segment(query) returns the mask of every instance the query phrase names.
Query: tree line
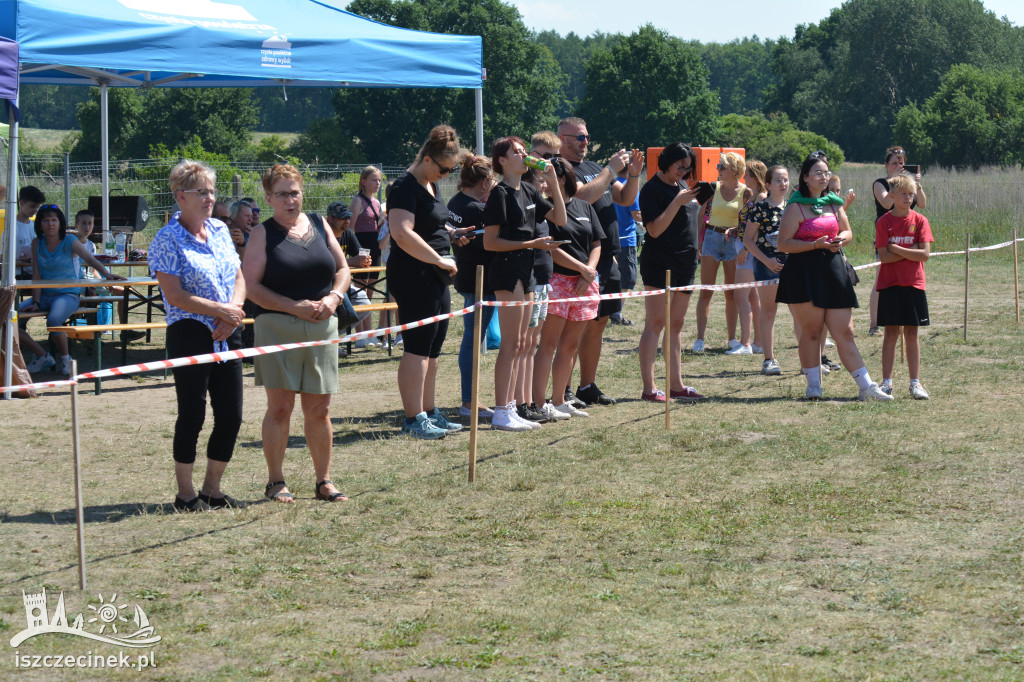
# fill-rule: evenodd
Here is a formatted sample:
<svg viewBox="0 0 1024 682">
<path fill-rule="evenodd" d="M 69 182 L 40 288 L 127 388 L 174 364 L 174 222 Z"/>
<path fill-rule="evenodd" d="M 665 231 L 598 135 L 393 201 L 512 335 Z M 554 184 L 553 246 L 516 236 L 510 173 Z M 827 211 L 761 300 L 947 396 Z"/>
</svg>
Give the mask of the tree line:
<svg viewBox="0 0 1024 682">
<path fill-rule="evenodd" d="M 551 128 L 566 114 L 586 118 L 597 151 L 683 140 L 693 144 L 741 146 L 765 161 L 794 164 L 806 152 L 829 147 L 831 157 L 876 162 L 886 147 L 897 141 L 919 162 L 955 166 L 1024 163 L 1024 30 L 986 10 L 981 0 L 849 0 L 818 23 L 796 26 L 794 38 L 762 39 L 755 36 L 722 44 L 684 41 L 648 24 L 629 35 L 597 33 L 590 36 L 528 31 L 516 8 L 499 0 L 353 0 L 347 10 L 379 22 L 416 30 L 479 35 L 483 37 L 485 139 Z M 146 156 L 155 145 L 171 147 L 196 137 L 212 152 L 233 155 L 256 153 L 247 140 L 252 130 L 302 133 L 289 148 L 281 142 L 264 143 L 264 155 L 287 154 L 309 161 L 407 163 L 432 125 L 449 121 L 471 141 L 475 124 L 473 91 L 437 89 L 339 89 L 291 87 L 285 102 L 278 88 L 111 91 L 111 149 L 117 156 Z M 22 105 L 25 126 L 81 129 L 65 146 L 78 158 L 96 158 L 98 151 L 98 97 L 84 87 L 24 86 Z"/>
</svg>

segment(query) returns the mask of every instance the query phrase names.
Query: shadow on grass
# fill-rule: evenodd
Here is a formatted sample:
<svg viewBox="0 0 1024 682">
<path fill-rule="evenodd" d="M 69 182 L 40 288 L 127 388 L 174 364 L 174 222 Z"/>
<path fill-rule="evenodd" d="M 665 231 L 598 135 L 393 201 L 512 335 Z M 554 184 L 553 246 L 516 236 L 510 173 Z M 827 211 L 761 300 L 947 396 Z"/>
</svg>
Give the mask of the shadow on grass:
<svg viewBox="0 0 1024 682">
<path fill-rule="evenodd" d="M 152 550 L 180 545 L 193 540 L 244 527 L 259 522 L 262 518 L 254 518 L 247 521 L 196 533 L 171 540 L 161 541 L 124 551 L 87 559 L 85 564 L 97 564 L 105 561 L 139 555 Z M 156 512 L 162 509 L 174 511 L 171 504 L 126 504 L 122 505 L 110 505 L 85 508 L 85 521 L 111 521 L 108 517 L 96 516 L 98 510 L 109 510 L 121 508 L 133 509 L 140 513 L 144 509 Z M 5 517 L 5 522 L 34 517 L 53 518 L 67 516 L 70 521 L 60 523 L 74 524 L 74 509 L 53 513 L 35 513 L 19 517 Z M 75 563 L 10 580 L 12 584 L 28 581 L 63 571 L 76 569 L 78 563 Z M 124 518 L 138 514 L 127 514 Z"/>
</svg>

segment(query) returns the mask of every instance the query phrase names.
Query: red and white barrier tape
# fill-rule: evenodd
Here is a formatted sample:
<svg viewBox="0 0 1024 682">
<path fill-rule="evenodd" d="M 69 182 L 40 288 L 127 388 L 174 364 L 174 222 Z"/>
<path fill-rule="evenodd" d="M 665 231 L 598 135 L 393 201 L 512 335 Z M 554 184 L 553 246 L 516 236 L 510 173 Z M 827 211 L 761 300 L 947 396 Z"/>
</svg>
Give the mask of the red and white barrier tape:
<svg viewBox="0 0 1024 682">
<path fill-rule="evenodd" d="M 505 307 L 532 306 L 534 301 L 479 301 L 475 305 L 456 311 L 400 325 L 346 335 L 337 339 L 283 344 L 142 363 L 84 373 L 67 380 L 26 384 L 0 388 L 0 394 L 28 390 L 34 390 L 74 385 L 82 381 L 127 375 L 141 372 L 217 362 L 269 354 L 294 349 L 336 344 L 405 331 L 472 313 L 478 306 Z M 663 295 L 666 289 L 621 292 L 601 295 L 547 300 L 547 303 L 587 302 Z M 779 283 L 777 279 L 763 281 L 717 285 L 692 285 L 669 288 L 674 292 L 690 292 L 704 290 L 720 291 L 767 286 Z M 970 252 L 990 251 L 1011 246 L 1015 241 L 1009 241 L 989 246 L 971 248 Z M 933 253 L 932 256 L 956 255 L 966 254 L 966 250 Z M 877 262 L 856 266 L 855 271 L 879 266 L 881 262 Z M 1017 242 L 1024 242 L 1024 238 L 1018 238 Z"/>
</svg>

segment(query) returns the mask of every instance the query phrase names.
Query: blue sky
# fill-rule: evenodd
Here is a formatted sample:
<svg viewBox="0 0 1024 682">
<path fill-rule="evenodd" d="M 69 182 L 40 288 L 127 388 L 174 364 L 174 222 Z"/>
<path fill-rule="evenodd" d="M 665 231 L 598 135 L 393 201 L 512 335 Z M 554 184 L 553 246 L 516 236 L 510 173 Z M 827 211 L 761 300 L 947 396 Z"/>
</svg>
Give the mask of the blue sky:
<svg viewBox="0 0 1024 682">
<path fill-rule="evenodd" d="M 686 3 L 681 0 L 625 2 L 617 0 L 506 0 L 519 8 L 527 27 L 538 31 L 552 29 L 564 35 L 572 31 L 584 37 L 598 31 L 609 33 L 630 33 L 648 22 L 683 39 L 705 42 L 727 42 L 732 39 L 757 35 L 762 38 L 792 37 L 796 24 L 817 23 L 843 2 L 833 0 L 815 3 L 796 3 L 786 0 L 771 2 L 748 0 L 733 0 L 725 5 L 709 2 Z M 1024 0 L 984 0 L 985 7 L 1000 17 L 1006 16 L 1016 26 L 1024 26 Z"/>
</svg>

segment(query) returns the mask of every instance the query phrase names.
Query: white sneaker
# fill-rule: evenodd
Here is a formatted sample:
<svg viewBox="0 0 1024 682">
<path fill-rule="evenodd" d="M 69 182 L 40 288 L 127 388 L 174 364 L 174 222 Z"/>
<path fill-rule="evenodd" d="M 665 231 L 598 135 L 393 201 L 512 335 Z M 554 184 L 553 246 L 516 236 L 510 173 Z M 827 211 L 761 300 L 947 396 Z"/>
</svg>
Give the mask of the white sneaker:
<svg viewBox="0 0 1024 682">
<path fill-rule="evenodd" d="M 768 376 L 774 376 L 781 375 L 781 369 L 779 363 L 774 357 L 763 362 L 761 373 Z"/>
<path fill-rule="evenodd" d="M 728 342 L 728 350 L 734 350 L 738 347 L 742 345 L 737 339 L 730 339 Z"/>
<path fill-rule="evenodd" d="M 59 373 L 64 376 L 70 377 L 71 373 L 71 357 L 68 355 L 66 355 L 61 357 L 59 364 Z"/>
<path fill-rule="evenodd" d="M 753 353 L 756 354 L 763 354 L 764 350 L 762 345 L 752 344 L 751 347 Z"/>
<path fill-rule="evenodd" d="M 513 419 L 527 426 L 531 430 L 541 429 L 541 424 L 528 420 L 519 415 L 516 403 L 514 401 L 509 403 L 508 407 L 508 411 L 512 419 Z"/>
<path fill-rule="evenodd" d="M 752 355 L 754 351 L 750 345 L 737 344 L 737 346 L 729 350 L 725 351 L 725 355 Z"/>
<path fill-rule="evenodd" d="M 556 421 L 567 420 L 571 418 L 571 415 L 563 413 L 556 409 L 554 405 L 549 401 L 546 401 L 541 410 L 548 419 L 552 421 Z"/>
<path fill-rule="evenodd" d="M 368 345 L 372 347 L 379 348 L 383 346 L 385 342 L 382 336 L 378 336 L 367 340 L 368 341 Z"/>
<path fill-rule="evenodd" d="M 873 400 L 880 401 L 892 401 L 894 397 L 885 393 L 878 384 L 873 382 L 872 384 L 867 387 L 860 390 L 858 400 L 863 401 Z"/>
<path fill-rule="evenodd" d="M 589 413 L 586 412 L 573 407 L 571 403 L 566 402 L 560 405 L 553 406 L 554 410 L 570 417 L 589 417 Z"/>
<path fill-rule="evenodd" d="M 805 393 L 805 400 L 821 400 L 823 397 L 823 393 L 822 388 L 819 384 L 818 386 L 807 386 Z"/>
<path fill-rule="evenodd" d="M 830 373 L 831 370 L 828 365 L 823 364 L 820 366 L 820 370 L 821 376 L 824 376 Z"/>
<path fill-rule="evenodd" d="M 514 432 L 521 432 L 532 431 L 531 427 L 521 423 L 517 419 L 513 421 L 512 414 L 518 418 L 514 411 L 511 413 L 507 407 L 497 407 L 494 411 L 494 416 L 491 422 L 491 429 Z"/>
<path fill-rule="evenodd" d="M 705 344 L 703 339 L 696 339 L 692 347 L 692 353 L 705 353 Z"/>
<path fill-rule="evenodd" d="M 396 337 L 394 341 L 394 346 L 402 346 L 404 342 L 401 332 Z"/>
<path fill-rule="evenodd" d="M 910 395 L 916 400 L 929 400 L 929 395 L 922 385 L 918 380 L 910 384 Z"/>
<path fill-rule="evenodd" d="M 831 338 L 827 337 L 826 338 L 825 343 L 825 347 L 835 347 L 835 343 L 834 342 Z"/>
<path fill-rule="evenodd" d="M 27 370 L 32 374 L 47 370 L 53 368 L 56 364 L 55 359 L 49 354 L 44 354 L 46 355 L 38 356 L 26 366 Z"/>
</svg>

